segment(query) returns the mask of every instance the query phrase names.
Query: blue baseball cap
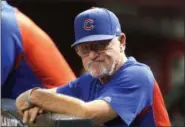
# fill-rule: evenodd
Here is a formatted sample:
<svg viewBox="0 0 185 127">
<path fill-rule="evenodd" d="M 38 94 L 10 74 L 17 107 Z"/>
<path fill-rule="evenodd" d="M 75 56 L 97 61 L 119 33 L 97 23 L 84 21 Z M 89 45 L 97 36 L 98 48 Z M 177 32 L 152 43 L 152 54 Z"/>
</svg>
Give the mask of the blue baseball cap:
<svg viewBox="0 0 185 127">
<path fill-rule="evenodd" d="M 121 35 L 121 27 L 118 19 L 116 15 L 112 12 L 104 8 L 101 8 L 95 7 L 82 12 L 76 16 L 74 23 L 75 37 L 75 41 L 72 45 L 72 47 L 76 46 L 78 44 L 90 42 L 93 42 L 106 40 L 110 40 L 117 36 Z"/>
</svg>

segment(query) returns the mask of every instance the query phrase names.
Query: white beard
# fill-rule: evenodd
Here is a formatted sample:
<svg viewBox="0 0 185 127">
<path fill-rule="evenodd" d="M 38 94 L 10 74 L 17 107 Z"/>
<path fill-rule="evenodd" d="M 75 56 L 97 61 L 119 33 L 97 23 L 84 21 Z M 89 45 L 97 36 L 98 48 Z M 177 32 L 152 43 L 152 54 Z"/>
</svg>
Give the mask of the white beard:
<svg viewBox="0 0 185 127">
<path fill-rule="evenodd" d="M 116 64 L 117 63 L 113 62 L 112 66 L 109 68 L 104 67 L 102 64 L 99 64 L 99 70 L 91 68 L 92 67 L 88 68 L 89 73 L 94 77 L 98 78 L 106 76 L 111 76 L 113 73 L 115 69 L 116 65 Z"/>
</svg>

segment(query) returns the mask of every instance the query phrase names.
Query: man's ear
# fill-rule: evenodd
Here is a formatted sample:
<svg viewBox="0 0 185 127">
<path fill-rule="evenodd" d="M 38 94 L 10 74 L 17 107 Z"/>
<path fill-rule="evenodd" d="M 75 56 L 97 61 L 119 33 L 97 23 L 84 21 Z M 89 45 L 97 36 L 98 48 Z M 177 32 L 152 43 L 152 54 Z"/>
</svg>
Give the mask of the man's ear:
<svg viewBox="0 0 185 127">
<path fill-rule="evenodd" d="M 120 47 L 120 51 L 123 52 L 124 52 L 126 43 L 126 37 L 124 33 L 121 33 L 120 37 L 119 35 Z"/>
<path fill-rule="evenodd" d="M 124 33 L 121 33 L 121 34 L 119 38 L 120 44 L 124 46 L 126 45 L 126 37 Z"/>
</svg>

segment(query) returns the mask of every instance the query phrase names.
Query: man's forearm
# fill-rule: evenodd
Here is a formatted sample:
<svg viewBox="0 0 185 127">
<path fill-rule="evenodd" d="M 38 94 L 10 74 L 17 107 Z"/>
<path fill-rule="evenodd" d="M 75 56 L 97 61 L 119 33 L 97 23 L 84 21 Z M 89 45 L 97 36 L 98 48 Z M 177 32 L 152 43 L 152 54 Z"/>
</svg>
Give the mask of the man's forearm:
<svg viewBox="0 0 185 127">
<path fill-rule="evenodd" d="M 86 113 L 85 102 L 76 98 L 75 98 L 68 96 L 60 94 L 57 94 L 49 91 L 45 89 L 39 89 L 35 90 L 31 93 L 30 100 L 31 103 L 41 107 L 46 110 L 58 113 L 69 114 L 80 117 L 84 118 Z"/>
</svg>

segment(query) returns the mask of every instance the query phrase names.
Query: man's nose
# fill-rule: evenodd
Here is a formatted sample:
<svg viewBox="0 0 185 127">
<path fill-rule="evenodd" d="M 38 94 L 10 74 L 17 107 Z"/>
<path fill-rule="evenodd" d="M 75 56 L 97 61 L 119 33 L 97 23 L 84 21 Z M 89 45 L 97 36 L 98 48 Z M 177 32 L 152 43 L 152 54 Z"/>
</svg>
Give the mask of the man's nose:
<svg viewBox="0 0 185 127">
<path fill-rule="evenodd" d="M 96 52 L 91 50 L 89 53 L 89 58 L 93 59 L 97 57 L 98 56 L 100 55 Z"/>
</svg>

